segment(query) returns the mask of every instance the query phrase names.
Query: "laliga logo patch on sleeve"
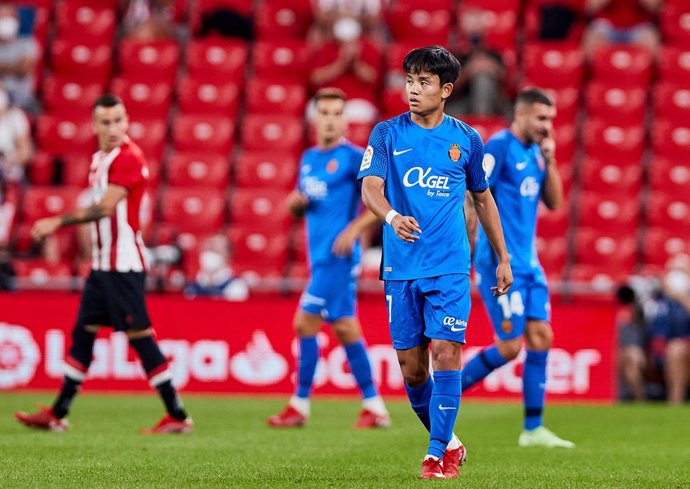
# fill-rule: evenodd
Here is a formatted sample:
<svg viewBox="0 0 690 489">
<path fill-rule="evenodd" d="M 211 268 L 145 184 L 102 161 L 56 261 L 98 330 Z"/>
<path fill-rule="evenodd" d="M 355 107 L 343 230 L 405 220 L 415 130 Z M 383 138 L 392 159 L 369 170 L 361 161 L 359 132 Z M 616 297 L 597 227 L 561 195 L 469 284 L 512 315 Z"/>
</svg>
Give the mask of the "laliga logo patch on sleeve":
<svg viewBox="0 0 690 489">
<path fill-rule="evenodd" d="M 363 156 L 362 161 L 360 168 L 360 172 L 361 171 L 368 169 L 371 165 L 372 160 L 374 151 L 372 146 L 367 146 L 367 147 Z"/>
<path fill-rule="evenodd" d="M 487 177 L 489 177 L 491 174 L 495 166 L 496 162 L 495 157 L 490 153 L 486 153 L 484 156 L 483 160 L 482 165 Z"/>
</svg>

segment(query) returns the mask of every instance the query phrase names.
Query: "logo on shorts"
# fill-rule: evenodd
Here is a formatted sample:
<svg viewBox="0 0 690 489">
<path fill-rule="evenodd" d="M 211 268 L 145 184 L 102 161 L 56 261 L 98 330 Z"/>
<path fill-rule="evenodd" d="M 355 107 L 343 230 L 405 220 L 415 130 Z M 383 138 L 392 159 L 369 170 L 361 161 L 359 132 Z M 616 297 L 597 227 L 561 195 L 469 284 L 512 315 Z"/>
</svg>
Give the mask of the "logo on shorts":
<svg viewBox="0 0 690 489">
<path fill-rule="evenodd" d="M 456 162 L 461 158 L 462 154 L 459 144 L 451 144 L 448 152 L 450 159 L 454 162 Z"/>
<path fill-rule="evenodd" d="M 501 325 L 501 328 L 504 333 L 508 334 L 512 333 L 513 329 L 513 327 L 512 322 L 508 319 L 504 319 Z"/>
<path fill-rule="evenodd" d="M 443 324 L 450 327 L 451 332 L 459 332 L 465 330 L 467 326 L 467 322 L 459 318 L 449 316 L 445 316 L 443 320 Z"/>
</svg>

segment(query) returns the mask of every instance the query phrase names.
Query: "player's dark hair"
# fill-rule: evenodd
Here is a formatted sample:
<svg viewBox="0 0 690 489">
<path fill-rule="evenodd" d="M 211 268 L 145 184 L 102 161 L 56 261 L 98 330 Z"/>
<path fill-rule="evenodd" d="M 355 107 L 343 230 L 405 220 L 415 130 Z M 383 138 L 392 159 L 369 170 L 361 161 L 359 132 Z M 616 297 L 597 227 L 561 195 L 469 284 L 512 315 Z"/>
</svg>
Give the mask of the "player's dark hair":
<svg viewBox="0 0 690 489">
<path fill-rule="evenodd" d="M 549 106 L 555 106 L 555 101 L 545 90 L 535 87 L 528 87 L 521 90 L 518 94 L 516 100 L 516 104 L 521 103 L 527 105 L 531 105 L 537 103 Z"/>
<path fill-rule="evenodd" d="M 403 68 L 406 74 L 418 74 L 425 71 L 438 75 L 442 86 L 447 83 L 455 83 L 459 76 L 461 67 L 459 60 L 451 53 L 441 46 L 429 46 L 415 49 L 408 53 L 403 62 Z"/>
<path fill-rule="evenodd" d="M 314 101 L 317 102 L 321 100 L 342 100 L 343 102 L 347 101 L 347 97 L 344 91 L 340 89 L 332 87 L 326 87 L 318 90 L 314 97 Z"/>
<path fill-rule="evenodd" d="M 102 107 L 109 108 L 114 107 L 118 105 L 124 105 L 121 99 L 115 95 L 110 93 L 107 93 L 100 96 L 94 103 L 92 109 L 94 110 L 98 107 Z"/>
</svg>

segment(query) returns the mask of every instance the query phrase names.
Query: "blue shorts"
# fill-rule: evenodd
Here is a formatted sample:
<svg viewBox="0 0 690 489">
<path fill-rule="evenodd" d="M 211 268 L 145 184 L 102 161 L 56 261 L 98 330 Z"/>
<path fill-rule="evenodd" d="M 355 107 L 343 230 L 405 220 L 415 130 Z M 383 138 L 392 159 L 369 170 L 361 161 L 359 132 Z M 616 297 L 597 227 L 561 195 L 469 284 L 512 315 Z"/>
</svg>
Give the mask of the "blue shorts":
<svg viewBox="0 0 690 489">
<path fill-rule="evenodd" d="M 519 337 L 524 334 L 527 320 L 537 320 L 550 321 L 550 314 L 551 308 L 547 283 L 542 271 L 536 268 L 531 274 L 514 274 L 514 282 L 508 293 L 498 297 L 494 297 L 491 287 L 496 286 L 495 269 L 476 269 L 476 282 L 496 335 L 501 340 L 507 340 Z"/>
<path fill-rule="evenodd" d="M 389 327 L 393 345 L 396 350 L 404 350 L 430 343 L 430 339 L 440 339 L 465 344 L 465 334 L 470 311 L 470 280 L 467 274 L 450 274 L 436 277 L 404 281 L 385 281 L 385 294 L 388 310 Z"/>
<path fill-rule="evenodd" d="M 342 260 L 337 262 L 316 264 L 312 266 L 311 279 L 300 300 L 300 308 L 305 312 L 320 316 L 326 321 L 332 322 L 341 318 L 355 316 L 356 302 L 356 279 L 359 272 L 359 264 L 351 261 Z"/>
</svg>

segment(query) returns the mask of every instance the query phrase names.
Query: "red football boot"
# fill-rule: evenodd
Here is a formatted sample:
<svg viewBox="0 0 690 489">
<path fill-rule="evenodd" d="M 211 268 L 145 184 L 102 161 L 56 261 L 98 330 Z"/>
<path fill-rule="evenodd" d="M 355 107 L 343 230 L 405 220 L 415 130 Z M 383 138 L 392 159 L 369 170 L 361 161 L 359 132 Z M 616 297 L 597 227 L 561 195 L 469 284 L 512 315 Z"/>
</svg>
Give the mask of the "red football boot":
<svg viewBox="0 0 690 489">
<path fill-rule="evenodd" d="M 391 422 L 390 416 L 386 414 L 377 414 L 367 409 L 362 409 L 359 414 L 358 420 L 353 427 L 360 429 L 381 428 L 386 428 L 390 426 Z"/>
<path fill-rule="evenodd" d="M 430 457 L 423 460 L 420 478 L 423 479 L 445 479 L 443 468 L 443 459 L 435 459 Z"/>
<path fill-rule="evenodd" d="M 140 434 L 182 434 L 191 433 L 193 428 L 193 422 L 191 418 L 187 418 L 183 420 L 177 419 L 168 414 L 165 414 L 154 427 L 141 429 Z"/>
<path fill-rule="evenodd" d="M 443 459 L 443 473 L 446 479 L 456 479 L 458 476 L 460 465 L 461 467 L 466 460 L 467 456 L 467 451 L 464 445 L 460 441 L 460 446 L 455 449 L 446 449 Z"/>
<path fill-rule="evenodd" d="M 29 427 L 56 432 L 63 432 L 68 429 L 69 425 L 66 419 L 57 418 L 51 409 L 38 403 L 39 412 L 31 414 L 21 412 L 17 412 L 13 415 L 17 421 Z"/>
<path fill-rule="evenodd" d="M 308 418 L 297 410 L 292 405 L 288 404 L 280 413 L 272 416 L 267 419 L 267 424 L 272 427 L 283 428 L 301 427 L 306 424 Z"/>
</svg>

